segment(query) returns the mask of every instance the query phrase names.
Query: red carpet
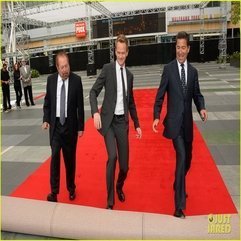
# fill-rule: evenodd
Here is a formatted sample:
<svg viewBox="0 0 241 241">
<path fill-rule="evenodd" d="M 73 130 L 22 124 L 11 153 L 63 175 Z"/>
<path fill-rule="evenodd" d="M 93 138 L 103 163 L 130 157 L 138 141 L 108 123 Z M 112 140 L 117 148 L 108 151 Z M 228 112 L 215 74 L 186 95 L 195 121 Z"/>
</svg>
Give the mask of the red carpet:
<svg viewBox="0 0 241 241">
<path fill-rule="evenodd" d="M 135 138 L 135 134 L 132 121 L 130 125 L 130 170 L 124 188 L 126 195 L 126 203 L 120 203 L 116 196 L 116 202 L 115 209 L 120 210 L 138 211 L 167 214 L 173 214 L 174 204 L 172 187 L 174 178 L 175 158 L 172 142 L 162 137 L 162 124 L 158 135 L 152 132 L 152 116 L 153 106 L 156 90 L 136 90 L 135 93 L 136 104 L 143 133 L 143 137 L 140 141 Z M 213 213 L 237 213 L 236 209 L 207 147 L 196 126 L 195 127 L 195 140 L 193 146 L 193 159 L 191 169 L 187 177 L 187 190 L 188 194 L 186 215 L 201 215 Z M 105 167 L 107 158 L 103 139 L 93 126 L 93 120 L 89 119 L 86 123 L 86 128 L 84 136 L 78 142 L 76 183 L 77 187 L 77 195 L 76 200 L 71 203 L 102 208 L 105 208 L 106 204 Z M 11 196 L 28 198 L 42 200 L 46 200 L 46 197 L 50 190 L 49 183 L 49 160 L 47 160 L 14 191 Z M 61 188 L 58 198 L 59 202 L 70 203 L 65 185 L 65 179 L 64 166 L 62 161 Z M 161 121 L 165 112 L 163 111 Z"/>
</svg>

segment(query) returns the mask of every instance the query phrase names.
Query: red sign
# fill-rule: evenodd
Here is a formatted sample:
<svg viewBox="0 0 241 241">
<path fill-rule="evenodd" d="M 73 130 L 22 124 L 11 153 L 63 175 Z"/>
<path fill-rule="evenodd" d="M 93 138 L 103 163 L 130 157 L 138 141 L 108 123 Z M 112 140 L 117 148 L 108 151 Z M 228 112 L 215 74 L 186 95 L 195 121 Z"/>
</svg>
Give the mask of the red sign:
<svg viewBox="0 0 241 241">
<path fill-rule="evenodd" d="M 76 37 L 81 38 L 86 37 L 86 32 L 87 34 L 86 27 L 86 23 L 84 22 L 76 22 L 75 25 L 75 29 Z"/>
</svg>

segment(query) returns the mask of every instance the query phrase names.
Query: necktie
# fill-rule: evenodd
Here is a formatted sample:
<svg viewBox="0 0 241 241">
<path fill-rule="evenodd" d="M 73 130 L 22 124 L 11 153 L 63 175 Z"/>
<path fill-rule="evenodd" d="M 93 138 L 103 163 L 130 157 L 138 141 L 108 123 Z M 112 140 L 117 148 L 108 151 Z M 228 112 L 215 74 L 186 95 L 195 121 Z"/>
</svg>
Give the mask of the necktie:
<svg viewBox="0 0 241 241">
<path fill-rule="evenodd" d="M 187 91 L 187 87 L 185 79 L 185 73 L 184 64 L 181 64 L 181 68 L 182 66 L 181 71 L 181 80 L 182 88 L 184 96 L 186 95 Z"/>
<path fill-rule="evenodd" d="M 121 73 L 122 85 L 123 101 L 124 109 L 125 119 L 128 120 L 127 110 L 127 106 L 126 93 L 124 81 L 123 70 L 122 66 L 120 69 L 121 69 Z"/>
<path fill-rule="evenodd" d="M 61 125 L 64 125 L 65 121 L 65 86 L 64 79 L 61 87 L 60 103 L 60 121 Z"/>
</svg>

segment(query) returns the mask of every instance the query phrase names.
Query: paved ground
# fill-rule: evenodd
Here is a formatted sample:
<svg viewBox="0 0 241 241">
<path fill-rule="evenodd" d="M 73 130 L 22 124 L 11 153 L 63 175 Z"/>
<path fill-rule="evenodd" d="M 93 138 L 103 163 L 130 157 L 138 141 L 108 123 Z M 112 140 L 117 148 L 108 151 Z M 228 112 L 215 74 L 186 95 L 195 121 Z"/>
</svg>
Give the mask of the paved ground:
<svg viewBox="0 0 241 241">
<path fill-rule="evenodd" d="M 205 125 L 201 122 L 194 108 L 194 118 L 208 146 L 222 176 L 232 198 L 238 210 L 240 207 L 240 111 L 240 69 L 228 66 L 224 69 L 220 69 L 216 63 L 192 63 L 198 69 L 201 89 L 206 101 L 206 106 L 209 113 L 209 120 Z M 45 91 L 47 75 L 33 79 L 33 93 L 36 99 L 35 106 L 26 107 L 23 101 L 22 110 L 16 110 L 15 106 L 13 110 L 7 113 L 2 113 L 2 146 L 1 153 L 2 160 L 1 164 L 2 176 L 2 195 L 8 195 L 32 172 L 40 166 L 50 155 L 48 132 L 41 131 L 43 98 Z M 160 80 L 160 72 L 162 72 L 163 66 L 157 65 L 151 66 L 131 67 L 130 69 L 134 74 L 135 78 L 134 83 L 134 88 L 157 88 Z M 90 78 L 86 76 L 86 72 L 76 72 L 82 76 L 85 100 L 85 109 L 86 119 L 90 117 L 90 108 L 88 98 L 89 91 L 96 77 Z M 43 237 L 14 233 L 2 232 L 2 239 L 50 239 L 52 238 Z M 13 103 L 15 103 L 15 93 L 11 85 L 11 98 Z M 101 102 L 103 94 L 100 99 Z"/>
</svg>

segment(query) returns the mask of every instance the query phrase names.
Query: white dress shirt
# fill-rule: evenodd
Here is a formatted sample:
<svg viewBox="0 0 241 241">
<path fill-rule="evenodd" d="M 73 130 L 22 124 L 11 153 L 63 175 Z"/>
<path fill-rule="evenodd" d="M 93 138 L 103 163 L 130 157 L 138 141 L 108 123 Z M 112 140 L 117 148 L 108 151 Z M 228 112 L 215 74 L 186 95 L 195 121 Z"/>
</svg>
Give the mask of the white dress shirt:
<svg viewBox="0 0 241 241">
<path fill-rule="evenodd" d="M 58 76 L 57 85 L 56 105 L 56 117 L 60 117 L 60 99 L 62 83 L 63 83 L 62 79 L 59 74 Z M 65 101 L 65 116 L 67 119 L 67 107 L 68 93 L 68 89 L 69 79 L 67 79 L 64 81 L 65 85 L 65 92 L 66 96 Z"/>
<path fill-rule="evenodd" d="M 118 115 L 123 115 L 124 113 L 123 93 L 122 88 L 122 82 L 121 71 L 121 67 L 116 60 L 116 69 L 117 87 L 117 98 L 115 110 L 115 114 Z M 126 94 L 127 92 L 127 78 L 125 66 L 123 66 L 123 73 L 125 86 Z"/>
</svg>

